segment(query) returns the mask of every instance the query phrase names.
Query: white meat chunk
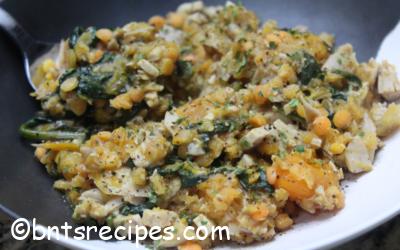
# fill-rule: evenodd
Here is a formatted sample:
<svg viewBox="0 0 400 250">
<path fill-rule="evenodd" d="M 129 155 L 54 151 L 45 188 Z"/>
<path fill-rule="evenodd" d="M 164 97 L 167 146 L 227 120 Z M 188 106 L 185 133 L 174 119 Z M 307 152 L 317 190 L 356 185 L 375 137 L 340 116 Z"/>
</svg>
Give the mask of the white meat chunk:
<svg viewBox="0 0 400 250">
<path fill-rule="evenodd" d="M 360 77 L 363 82 L 367 82 L 369 87 L 371 88 L 375 87 L 376 82 L 377 80 L 379 69 L 379 64 L 375 61 L 376 60 L 372 58 L 366 63 L 361 63 L 360 66 L 360 71 L 362 72 L 360 76 Z"/>
<path fill-rule="evenodd" d="M 175 212 L 167 210 L 156 208 L 151 210 L 147 209 L 143 211 L 142 221 L 143 225 L 150 227 L 159 226 L 162 228 L 173 225 L 174 222 L 178 219 L 178 215 Z"/>
<path fill-rule="evenodd" d="M 101 192 L 108 195 L 119 196 L 123 197 L 125 201 L 132 203 L 136 203 L 142 200 L 142 198 L 148 197 L 150 192 L 150 187 L 136 187 L 131 178 L 132 174 L 132 169 L 124 167 L 114 171 L 107 171 L 100 173 L 92 174 L 91 177 L 98 188 Z"/>
<path fill-rule="evenodd" d="M 273 124 L 276 129 L 279 133 L 277 134 L 284 134 L 287 140 L 287 143 L 292 146 L 293 146 L 297 145 L 300 137 L 300 134 L 298 129 L 292 125 L 287 124 L 282 121 L 278 119 Z"/>
<path fill-rule="evenodd" d="M 348 145 L 345 152 L 345 157 L 346 165 L 348 169 L 351 173 L 359 173 L 367 171 L 370 171 L 372 168 L 372 163 L 369 157 L 369 155 L 368 148 L 360 137 L 355 137 Z"/>
<path fill-rule="evenodd" d="M 321 111 L 313 106 L 310 100 L 306 100 L 302 95 L 300 98 L 300 100 L 304 108 L 305 114 L 305 118 L 308 123 L 310 123 L 317 117 L 322 115 Z"/>
<path fill-rule="evenodd" d="M 135 141 L 138 145 L 132 148 L 128 151 L 136 167 L 147 167 L 156 165 L 161 163 L 172 148 L 171 143 L 164 137 L 166 130 L 167 130 L 165 126 L 157 126 L 154 130 L 150 131 L 145 130 L 143 131 L 139 131 L 142 135 L 136 137 L 137 140 Z"/>
<path fill-rule="evenodd" d="M 353 48 L 351 44 L 345 44 L 337 48 L 337 49 L 334 53 L 330 55 L 326 62 L 324 63 L 323 68 L 329 71 L 339 70 L 354 73 L 355 68 L 359 65 L 358 64 Z"/>
<path fill-rule="evenodd" d="M 164 39 L 169 42 L 174 42 L 179 45 L 180 45 L 184 42 L 185 38 L 185 33 L 180 30 L 176 29 L 171 26 L 167 25 L 164 25 L 164 26 L 156 35 L 157 38 L 160 38 Z"/>
<path fill-rule="evenodd" d="M 380 64 L 378 79 L 378 93 L 386 99 L 386 100 L 391 101 L 398 99 L 400 96 L 400 82 L 397 76 L 395 66 L 391 64 L 386 61 L 383 61 L 381 65 Z"/>
<path fill-rule="evenodd" d="M 379 142 L 379 140 L 376 133 L 376 127 L 373 121 L 370 116 L 366 113 L 365 112 L 363 119 L 362 128 L 363 134 L 364 132 L 363 140 L 368 150 L 369 158 L 372 163 L 375 157 L 375 153 L 378 148 Z"/>
<path fill-rule="evenodd" d="M 372 119 L 376 125 L 377 135 L 381 137 L 387 136 L 393 132 L 400 127 L 400 105 L 393 103 L 388 105 L 385 103 L 374 103 L 372 107 L 370 112 Z"/>
<path fill-rule="evenodd" d="M 80 197 L 79 196 L 79 201 L 78 205 L 74 208 L 73 218 L 80 220 L 82 219 L 93 218 L 97 220 L 102 220 L 108 215 L 119 208 L 122 204 L 122 199 L 118 197 L 111 197 L 103 194 L 100 190 L 96 189 L 91 189 L 82 193 Z"/>
<path fill-rule="evenodd" d="M 204 5 L 202 1 L 196 1 L 192 2 L 184 3 L 178 6 L 177 11 L 183 13 L 188 14 L 200 11 L 204 8 Z"/>
<path fill-rule="evenodd" d="M 266 137 L 271 133 L 270 128 L 267 124 L 266 126 L 255 128 L 250 130 L 246 135 L 242 137 L 240 141 L 240 145 L 245 149 L 249 149 L 252 148 L 262 142 L 262 140 Z"/>
<path fill-rule="evenodd" d="M 197 156 L 203 155 L 207 152 L 203 149 L 203 144 L 200 140 L 196 139 L 194 139 L 193 142 L 189 143 L 187 147 L 187 153 L 188 155 Z"/>
<path fill-rule="evenodd" d="M 175 129 L 177 121 L 181 118 L 177 115 L 177 114 L 171 111 L 169 111 L 165 113 L 165 116 L 163 122 L 164 125 L 168 130 L 171 134 L 173 134 L 175 133 Z"/>
<path fill-rule="evenodd" d="M 198 227 L 202 226 L 206 227 L 210 234 L 215 226 L 214 222 L 213 222 L 204 215 L 203 214 L 199 214 L 198 216 L 193 219 L 193 223 Z"/>
</svg>

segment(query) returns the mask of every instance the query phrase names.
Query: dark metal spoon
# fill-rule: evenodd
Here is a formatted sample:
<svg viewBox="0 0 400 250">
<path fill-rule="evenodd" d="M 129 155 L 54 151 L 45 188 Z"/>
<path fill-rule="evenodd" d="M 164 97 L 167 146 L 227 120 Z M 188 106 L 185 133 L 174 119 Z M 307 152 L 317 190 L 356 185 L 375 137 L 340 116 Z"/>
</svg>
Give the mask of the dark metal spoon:
<svg viewBox="0 0 400 250">
<path fill-rule="evenodd" d="M 52 43 L 42 42 L 35 39 L 23 29 L 13 17 L 6 11 L 0 7 L 0 27 L 11 37 L 21 50 L 23 56 L 23 60 L 26 76 L 32 88 L 37 89 L 32 80 L 32 73 L 35 67 L 42 56 L 51 52 L 58 51 L 58 45 Z"/>
</svg>

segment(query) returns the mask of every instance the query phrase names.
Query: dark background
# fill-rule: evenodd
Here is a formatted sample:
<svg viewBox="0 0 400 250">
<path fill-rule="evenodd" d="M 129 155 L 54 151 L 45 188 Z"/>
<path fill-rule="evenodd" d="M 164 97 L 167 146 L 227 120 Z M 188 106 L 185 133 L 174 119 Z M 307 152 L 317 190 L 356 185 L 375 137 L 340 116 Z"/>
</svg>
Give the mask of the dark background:
<svg viewBox="0 0 400 250">
<path fill-rule="evenodd" d="M 40 223 L 46 225 L 61 225 L 66 221 L 70 221 L 71 210 L 60 194 L 52 188 L 53 181 L 47 174 L 44 168 L 33 159 L 33 149 L 27 142 L 20 139 L 17 130 L 20 124 L 30 118 L 38 108 L 34 100 L 28 95 L 32 90 L 25 78 L 21 57 L 16 47 L 4 32 L 0 30 L 0 83 L 1 87 L 0 96 L 0 208 L 7 209 L 10 214 L 17 215 L 27 218 L 37 218 Z M 359 60 L 366 60 L 376 54 L 379 45 L 384 37 L 395 25 L 399 21 L 400 13 L 400 1 L 392 0 L 372 0 L 368 1 L 344 0 L 331 1 L 327 0 L 280 1 L 276 0 L 266 1 L 265 0 L 241 1 L 245 6 L 254 11 L 263 20 L 276 19 L 281 27 L 290 27 L 300 24 L 308 26 L 310 30 L 318 33 L 324 31 L 336 34 L 338 44 L 349 42 L 355 47 Z M 67 35 L 76 26 L 116 27 L 134 20 L 146 20 L 154 14 L 164 14 L 176 8 L 181 1 L 173 0 L 146 1 L 138 0 L 85 0 L 56 1 L 52 0 L 8 0 L 0 4 L 8 11 L 35 37 L 40 40 L 56 42 Z M 208 4 L 223 3 L 225 1 L 204 1 Z"/>
</svg>

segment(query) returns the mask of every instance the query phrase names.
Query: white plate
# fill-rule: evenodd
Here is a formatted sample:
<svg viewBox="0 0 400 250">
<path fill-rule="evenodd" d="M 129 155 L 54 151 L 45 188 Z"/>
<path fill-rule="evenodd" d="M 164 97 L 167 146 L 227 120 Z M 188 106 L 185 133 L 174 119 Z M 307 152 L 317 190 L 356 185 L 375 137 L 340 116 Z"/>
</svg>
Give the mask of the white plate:
<svg viewBox="0 0 400 250">
<path fill-rule="evenodd" d="M 343 183 L 346 196 L 346 204 L 345 208 L 335 214 L 321 214 L 317 216 L 303 215 L 297 220 L 294 228 L 286 232 L 282 235 L 278 235 L 273 241 L 256 244 L 245 249 L 266 249 L 270 250 L 295 249 L 318 249 L 329 248 L 354 238 L 367 231 L 383 223 L 393 217 L 400 212 L 400 132 L 385 141 L 385 146 L 378 152 L 373 171 L 357 177 L 352 180 L 348 180 Z M 395 64 L 400 71 L 400 22 L 396 27 L 383 42 L 377 56 L 378 61 L 386 59 Z M 79 249 L 110 249 L 131 250 L 136 246 L 132 243 L 126 242 L 79 241 L 61 238 L 59 243 L 66 246 Z M 236 249 L 243 249 L 246 247 L 233 247 Z M 231 246 L 219 249 L 231 249 Z M 139 249 L 146 249 L 143 246 Z"/>
</svg>

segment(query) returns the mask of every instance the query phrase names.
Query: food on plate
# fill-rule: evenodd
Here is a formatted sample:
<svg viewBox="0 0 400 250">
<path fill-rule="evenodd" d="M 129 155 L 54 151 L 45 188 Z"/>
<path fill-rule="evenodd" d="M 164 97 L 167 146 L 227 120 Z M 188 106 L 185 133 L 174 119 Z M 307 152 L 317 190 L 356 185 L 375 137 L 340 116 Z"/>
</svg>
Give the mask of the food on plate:
<svg viewBox="0 0 400 250">
<path fill-rule="evenodd" d="M 182 249 L 201 249 L 224 243 L 210 239 L 187 241 L 181 236 L 184 226 L 227 226 L 232 241 L 242 244 L 270 240 L 279 232 L 289 229 L 295 221 L 297 212 L 303 210 L 310 213 L 335 211 L 345 206 L 345 196 L 340 184 L 346 173 L 361 173 L 371 171 L 377 150 L 383 146 L 383 140 L 400 126 L 400 106 L 393 102 L 400 97 L 400 83 L 393 66 L 387 62 L 378 63 L 374 59 L 359 63 L 350 43 L 334 47 L 334 37 L 328 33 L 315 34 L 301 26 L 294 28 L 280 28 L 275 21 L 260 22 L 254 13 L 239 4 L 228 3 L 224 6 L 204 6 L 202 2 L 180 4 L 177 10 L 164 16 L 154 16 L 147 22 L 132 22 L 114 29 L 76 28 L 71 36 L 61 42 L 57 60 L 47 59 L 40 64 L 34 77 L 37 88 L 33 95 L 42 104 L 42 111 L 34 118 L 21 126 L 20 131 L 25 138 L 35 140 L 35 155 L 51 175 L 57 178 L 53 187 L 64 192 L 73 207 L 73 219 L 83 223 L 93 219 L 100 225 L 128 225 L 130 220 L 134 225 L 176 227 L 174 240 L 154 242 L 156 247 L 178 247 Z"/>
</svg>

